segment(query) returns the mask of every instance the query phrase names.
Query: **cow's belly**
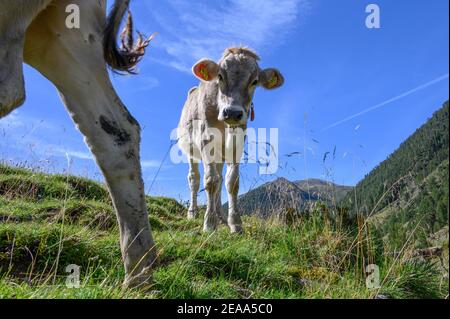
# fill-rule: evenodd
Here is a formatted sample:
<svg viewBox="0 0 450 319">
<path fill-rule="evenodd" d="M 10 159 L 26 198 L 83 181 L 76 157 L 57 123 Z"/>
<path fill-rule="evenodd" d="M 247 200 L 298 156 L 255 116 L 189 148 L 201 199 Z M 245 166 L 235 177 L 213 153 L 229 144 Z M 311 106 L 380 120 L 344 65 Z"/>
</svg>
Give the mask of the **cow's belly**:
<svg viewBox="0 0 450 319">
<path fill-rule="evenodd" d="M 13 1 L 0 1 L 0 118 L 7 115 L 13 110 L 24 102 L 25 97 L 23 73 L 23 54 L 26 30 L 38 14 L 40 12 L 47 7 L 51 0 L 17 0 Z"/>
<path fill-rule="evenodd" d="M 178 146 L 187 157 L 191 160 L 200 161 L 202 160 L 201 155 L 201 144 L 197 143 L 194 138 L 194 132 L 192 127 L 178 127 L 177 132 Z"/>
</svg>

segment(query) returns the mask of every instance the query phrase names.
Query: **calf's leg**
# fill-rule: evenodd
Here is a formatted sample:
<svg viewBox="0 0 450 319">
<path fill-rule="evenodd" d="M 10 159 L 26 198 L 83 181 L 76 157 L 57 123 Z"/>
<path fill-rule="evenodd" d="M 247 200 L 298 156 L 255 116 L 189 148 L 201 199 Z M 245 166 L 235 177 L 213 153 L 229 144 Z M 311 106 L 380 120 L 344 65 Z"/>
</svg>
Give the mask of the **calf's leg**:
<svg viewBox="0 0 450 319">
<path fill-rule="evenodd" d="M 203 231 L 208 232 L 214 231 L 217 229 L 219 222 L 219 217 L 217 209 L 221 197 L 217 194 L 220 192 L 220 186 L 222 183 L 222 177 L 218 171 L 215 163 L 210 163 L 208 164 L 204 164 L 204 185 L 207 197 L 207 207 L 204 219 L 204 224 Z"/>
<path fill-rule="evenodd" d="M 34 67 L 55 84 L 65 105 L 77 127 L 85 137 L 86 143 L 92 152 L 105 178 L 117 216 L 120 232 L 120 244 L 126 275 L 124 286 L 135 287 L 145 283 L 150 277 L 150 269 L 157 257 L 148 218 L 140 162 L 140 126 L 128 111 L 117 95 L 110 82 L 105 62 L 103 58 L 102 35 L 105 14 L 104 1 L 60 0 L 41 13 L 27 31 L 25 49 L 25 61 Z M 81 16 L 81 29 L 66 29 L 65 24 L 65 5 L 75 3 L 80 6 Z"/>
<path fill-rule="evenodd" d="M 198 194 L 200 184 L 200 180 L 199 163 L 192 159 L 191 158 L 190 162 L 188 178 L 189 185 L 191 194 L 189 210 L 188 211 L 188 219 L 193 219 L 197 218 L 198 214 L 197 196 Z"/>
<path fill-rule="evenodd" d="M 239 212 L 237 208 L 237 198 L 239 191 L 239 164 L 232 163 L 227 165 L 226 182 L 226 186 L 228 194 L 229 203 L 228 212 L 228 225 L 232 233 L 242 233 L 243 231 L 241 218 Z"/>
<path fill-rule="evenodd" d="M 224 163 L 217 163 L 216 165 L 218 173 L 221 177 L 220 179 L 220 183 L 218 193 L 218 198 L 216 202 L 216 211 L 221 223 L 222 223 L 227 226 L 227 216 L 223 209 L 222 208 L 222 201 L 221 197 L 223 181 L 222 174 L 223 176 L 223 171 Z"/>
</svg>

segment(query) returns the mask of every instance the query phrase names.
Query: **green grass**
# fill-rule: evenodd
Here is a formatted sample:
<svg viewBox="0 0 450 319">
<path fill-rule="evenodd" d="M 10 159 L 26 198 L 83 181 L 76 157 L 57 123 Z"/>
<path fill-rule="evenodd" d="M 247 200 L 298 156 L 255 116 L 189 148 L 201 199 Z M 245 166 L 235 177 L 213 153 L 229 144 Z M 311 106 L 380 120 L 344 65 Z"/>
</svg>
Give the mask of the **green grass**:
<svg viewBox="0 0 450 319">
<path fill-rule="evenodd" d="M 357 229 L 340 228 L 317 213 L 306 217 L 289 226 L 273 221 L 265 221 L 251 217 L 244 218 L 245 235 L 231 235 L 223 225 L 216 233 L 206 234 L 201 232 L 202 220 L 188 221 L 185 217 L 187 209 L 173 199 L 148 197 L 147 201 L 151 223 L 159 253 L 158 263 L 154 270 L 152 285 L 148 291 L 125 291 L 120 287 L 124 274 L 121 260 L 115 216 L 103 185 L 82 178 L 37 173 L 21 168 L 14 168 L 0 165 L 0 298 L 372 298 L 378 293 L 394 298 L 442 298 L 447 296 L 448 283 L 444 281 L 436 266 L 430 262 L 391 257 L 373 234 L 356 237 Z M 382 287 L 378 290 L 367 290 L 361 264 L 370 260 L 380 266 Z M 81 267 L 81 288 L 71 289 L 66 287 L 66 265 L 75 264 Z"/>
</svg>

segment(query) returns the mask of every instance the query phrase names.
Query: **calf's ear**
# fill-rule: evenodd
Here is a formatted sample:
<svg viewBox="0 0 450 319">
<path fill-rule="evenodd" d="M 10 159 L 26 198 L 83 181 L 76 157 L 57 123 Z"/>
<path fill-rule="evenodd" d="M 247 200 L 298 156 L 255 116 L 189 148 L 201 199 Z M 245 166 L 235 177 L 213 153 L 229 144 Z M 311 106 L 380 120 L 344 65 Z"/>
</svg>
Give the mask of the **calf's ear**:
<svg viewBox="0 0 450 319">
<path fill-rule="evenodd" d="M 203 81 L 211 81 L 215 79 L 218 75 L 219 69 L 219 65 L 213 61 L 206 59 L 202 59 L 195 64 L 192 69 L 193 72 L 196 77 Z"/>
<path fill-rule="evenodd" d="M 282 74 L 278 70 L 273 68 L 269 68 L 269 69 L 262 70 L 260 73 L 260 84 L 266 89 L 270 90 L 275 89 L 281 87 L 284 83 L 284 78 Z"/>
</svg>

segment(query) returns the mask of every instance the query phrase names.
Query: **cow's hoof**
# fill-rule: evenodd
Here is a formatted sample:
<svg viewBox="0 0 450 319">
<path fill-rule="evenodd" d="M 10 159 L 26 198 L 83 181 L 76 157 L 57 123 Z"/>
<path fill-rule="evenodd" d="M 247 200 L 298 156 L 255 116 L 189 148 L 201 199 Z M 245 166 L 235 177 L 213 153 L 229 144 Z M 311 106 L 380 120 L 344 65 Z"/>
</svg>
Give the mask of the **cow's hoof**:
<svg viewBox="0 0 450 319">
<path fill-rule="evenodd" d="M 228 215 L 224 214 L 225 213 L 221 213 L 219 214 L 220 222 L 224 225 L 228 225 Z"/>
<path fill-rule="evenodd" d="M 192 209 L 194 210 L 188 210 L 188 214 L 187 216 L 188 220 L 193 220 L 197 218 L 198 216 L 198 210 L 196 209 Z"/>
<path fill-rule="evenodd" d="M 230 231 L 233 234 L 243 234 L 244 232 L 242 225 L 229 225 Z"/>
<path fill-rule="evenodd" d="M 127 289 L 125 290 L 131 289 L 146 290 L 150 290 L 150 289 L 152 282 L 152 271 L 150 267 L 147 267 L 142 270 L 140 274 L 133 276 L 126 276 L 125 280 L 123 284 L 123 289 Z"/>
<path fill-rule="evenodd" d="M 213 232 L 217 230 L 218 226 L 218 219 L 208 220 L 205 219 L 204 225 L 203 227 L 203 231 L 206 232 Z"/>
<path fill-rule="evenodd" d="M 204 221 L 204 225 L 203 230 L 205 232 L 211 232 L 216 231 L 219 225 L 219 217 L 214 213 L 206 213 Z"/>
<path fill-rule="evenodd" d="M 207 225 L 205 224 L 203 228 L 203 232 L 209 233 L 213 232 L 217 230 L 217 225 Z"/>
</svg>

